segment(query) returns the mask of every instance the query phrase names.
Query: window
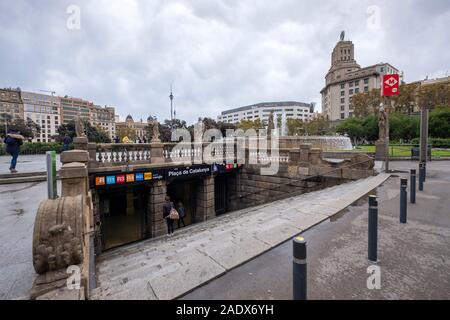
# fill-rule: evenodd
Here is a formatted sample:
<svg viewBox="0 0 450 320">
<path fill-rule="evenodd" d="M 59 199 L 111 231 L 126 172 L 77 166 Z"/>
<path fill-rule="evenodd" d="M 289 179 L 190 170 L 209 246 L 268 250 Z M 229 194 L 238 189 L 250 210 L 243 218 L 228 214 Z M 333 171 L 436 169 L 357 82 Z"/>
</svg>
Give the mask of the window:
<svg viewBox="0 0 450 320">
<path fill-rule="evenodd" d="M 345 96 L 345 92 L 343 91 L 341 91 L 341 96 Z"/>
<path fill-rule="evenodd" d="M 341 89 L 344 89 L 345 88 L 345 84 L 341 84 Z"/>
<path fill-rule="evenodd" d="M 364 87 L 364 92 L 368 92 L 369 91 L 369 87 L 367 86 Z"/>
<path fill-rule="evenodd" d="M 341 113 L 341 115 L 340 115 L 342 120 L 345 119 L 345 113 Z"/>
<path fill-rule="evenodd" d="M 353 112 L 350 112 L 349 115 L 349 117 L 353 117 Z"/>
<path fill-rule="evenodd" d="M 350 82 L 349 85 L 349 87 L 353 87 L 353 82 Z"/>
<path fill-rule="evenodd" d="M 354 83 L 355 86 L 359 86 L 359 80 L 356 80 Z"/>
<path fill-rule="evenodd" d="M 353 89 L 350 89 L 349 92 L 350 95 L 354 94 L 353 93 Z"/>
<path fill-rule="evenodd" d="M 341 111 L 345 111 L 345 106 L 343 105 L 341 105 Z"/>
<path fill-rule="evenodd" d="M 364 80 L 364 84 L 366 84 L 366 86 L 369 82 L 369 79 L 367 78 L 365 79 Z"/>
<path fill-rule="evenodd" d="M 355 88 L 355 94 L 358 93 L 359 93 L 359 88 Z"/>
<path fill-rule="evenodd" d="M 341 98 L 341 103 L 345 103 L 345 98 Z"/>
</svg>

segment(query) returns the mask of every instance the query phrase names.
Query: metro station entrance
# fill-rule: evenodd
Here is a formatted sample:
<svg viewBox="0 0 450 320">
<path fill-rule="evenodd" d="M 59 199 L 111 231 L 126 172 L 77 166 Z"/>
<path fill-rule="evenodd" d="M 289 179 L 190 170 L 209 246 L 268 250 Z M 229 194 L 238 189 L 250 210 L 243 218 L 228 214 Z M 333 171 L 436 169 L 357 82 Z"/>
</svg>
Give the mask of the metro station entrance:
<svg viewBox="0 0 450 320">
<path fill-rule="evenodd" d="M 101 231 L 102 249 L 106 250 L 146 238 L 145 228 L 146 224 L 146 214 L 148 187 L 142 185 L 140 186 L 131 186 L 107 189 L 109 190 L 99 190 L 100 203 Z"/>
<path fill-rule="evenodd" d="M 167 188 L 167 194 L 171 200 L 174 204 L 177 211 L 181 203 L 185 210 L 186 215 L 184 219 L 186 226 L 195 223 L 196 207 L 197 205 L 196 200 L 198 189 L 198 185 L 203 181 L 200 179 L 177 179 L 168 183 Z M 178 228 L 178 223 L 175 221 L 175 228 Z M 183 226 L 181 223 L 181 227 Z"/>
</svg>

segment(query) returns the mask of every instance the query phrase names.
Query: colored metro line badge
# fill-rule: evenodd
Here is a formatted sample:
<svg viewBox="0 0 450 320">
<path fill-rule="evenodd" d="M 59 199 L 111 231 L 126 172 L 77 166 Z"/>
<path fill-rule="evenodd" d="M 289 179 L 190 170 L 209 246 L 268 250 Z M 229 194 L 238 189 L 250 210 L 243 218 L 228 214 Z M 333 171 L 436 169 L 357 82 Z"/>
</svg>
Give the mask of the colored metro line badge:
<svg viewBox="0 0 450 320">
<path fill-rule="evenodd" d="M 102 186 L 106 184 L 106 181 L 104 176 L 100 177 L 96 177 L 95 180 L 95 185 L 98 186 Z"/>
<path fill-rule="evenodd" d="M 106 179 L 106 184 L 108 185 L 112 185 L 116 183 L 116 177 L 114 176 L 107 176 Z"/>
<path fill-rule="evenodd" d="M 135 176 L 135 180 L 138 181 L 144 181 L 144 174 L 142 173 L 136 173 Z"/>
<path fill-rule="evenodd" d="M 144 175 L 144 179 L 145 181 L 152 180 L 153 176 L 152 172 L 145 172 Z"/>
<path fill-rule="evenodd" d="M 135 175 L 133 174 L 127 174 L 126 177 L 126 182 L 134 182 L 135 180 Z"/>
<path fill-rule="evenodd" d="M 116 178 L 116 182 L 117 184 L 121 184 L 125 183 L 126 180 L 125 175 L 117 175 Z"/>
</svg>

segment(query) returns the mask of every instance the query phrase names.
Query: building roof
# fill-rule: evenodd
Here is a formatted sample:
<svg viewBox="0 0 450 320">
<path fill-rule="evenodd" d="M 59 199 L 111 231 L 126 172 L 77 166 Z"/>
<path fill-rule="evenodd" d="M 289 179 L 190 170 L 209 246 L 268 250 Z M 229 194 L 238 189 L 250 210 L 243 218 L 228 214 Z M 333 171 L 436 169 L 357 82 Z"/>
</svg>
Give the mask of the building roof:
<svg viewBox="0 0 450 320">
<path fill-rule="evenodd" d="M 307 103 L 294 101 L 283 101 L 279 102 L 264 102 L 252 105 L 245 106 L 237 108 L 224 111 L 220 114 L 222 115 L 239 112 L 253 109 L 264 108 L 283 107 L 292 106 L 296 105 L 296 106 L 300 105 L 301 106 L 310 108 L 311 107 L 311 103 Z"/>
<path fill-rule="evenodd" d="M 133 119 L 131 115 L 129 115 L 126 117 L 126 121 L 133 121 Z"/>
</svg>

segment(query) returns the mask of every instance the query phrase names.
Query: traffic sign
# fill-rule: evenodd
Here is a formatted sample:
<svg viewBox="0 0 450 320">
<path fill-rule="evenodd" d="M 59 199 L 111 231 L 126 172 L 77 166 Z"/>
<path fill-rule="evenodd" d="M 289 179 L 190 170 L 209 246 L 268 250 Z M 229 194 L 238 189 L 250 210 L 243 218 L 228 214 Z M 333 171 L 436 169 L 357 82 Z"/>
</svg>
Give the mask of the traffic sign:
<svg viewBox="0 0 450 320">
<path fill-rule="evenodd" d="M 382 96 L 394 96 L 399 94 L 399 75 L 397 74 L 387 74 L 383 76 L 382 85 Z"/>
</svg>

